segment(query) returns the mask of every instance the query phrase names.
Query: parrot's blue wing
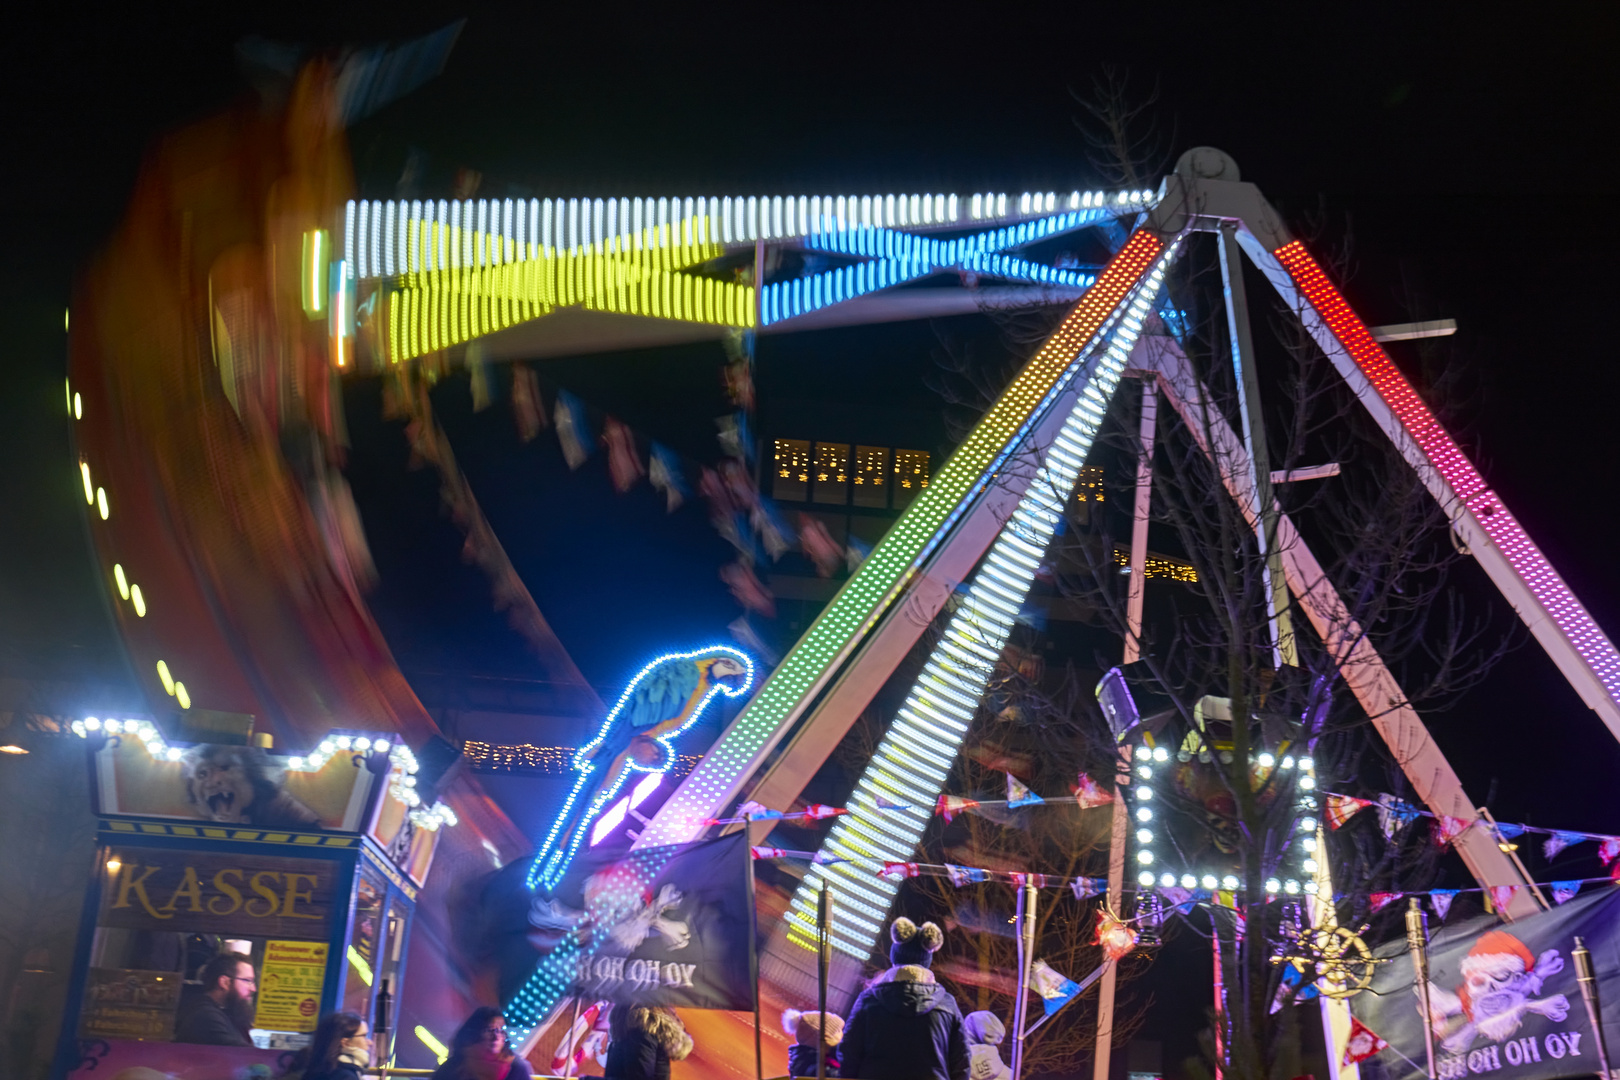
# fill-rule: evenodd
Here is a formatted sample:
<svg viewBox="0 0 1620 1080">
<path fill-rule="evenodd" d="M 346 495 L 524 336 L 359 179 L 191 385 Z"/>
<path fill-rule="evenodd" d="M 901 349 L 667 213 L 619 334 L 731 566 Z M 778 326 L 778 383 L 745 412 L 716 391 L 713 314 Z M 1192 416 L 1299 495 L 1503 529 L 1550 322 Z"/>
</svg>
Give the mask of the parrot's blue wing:
<svg viewBox="0 0 1620 1080">
<path fill-rule="evenodd" d="M 676 716 L 698 686 L 700 674 L 697 664 L 689 658 L 672 658 L 642 677 L 624 708 L 624 714 L 634 729 L 647 728 Z"/>
</svg>

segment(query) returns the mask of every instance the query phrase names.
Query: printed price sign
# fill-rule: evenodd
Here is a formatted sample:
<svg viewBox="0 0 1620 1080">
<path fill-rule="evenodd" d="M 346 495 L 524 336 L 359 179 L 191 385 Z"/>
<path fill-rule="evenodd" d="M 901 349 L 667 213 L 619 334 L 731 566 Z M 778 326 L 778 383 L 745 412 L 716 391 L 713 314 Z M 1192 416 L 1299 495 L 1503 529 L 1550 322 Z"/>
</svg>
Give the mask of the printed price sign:
<svg viewBox="0 0 1620 1080">
<path fill-rule="evenodd" d="M 254 1025 L 258 1029 L 285 1032 L 311 1032 L 317 1027 L 330 945 L 320 942 L 271 940 L 267 942 L 259 983 Z"/>
</svg>

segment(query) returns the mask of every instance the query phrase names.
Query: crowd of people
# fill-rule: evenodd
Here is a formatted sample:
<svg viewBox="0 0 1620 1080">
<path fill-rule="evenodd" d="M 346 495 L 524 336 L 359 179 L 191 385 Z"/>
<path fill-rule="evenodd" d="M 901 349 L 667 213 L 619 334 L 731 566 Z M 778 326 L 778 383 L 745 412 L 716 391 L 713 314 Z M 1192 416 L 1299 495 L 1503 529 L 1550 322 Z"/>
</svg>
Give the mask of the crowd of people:
<svg viewBox="0 0 1620 1080">
<path fill-rule="evenodd" d="M 987 1010 L 963 1015 L 951 994 L 936 982 L 931 967 L 944 935 L 934 923 L 917 924 L 902 916 L 891 925 L 890 967 L 874 977 L 856 999 L 847 1017 L 788 1009 L 782 1027 L 795 1041 L 789 1052 L 789 1072 L 796 1077 L 817 1076 L 819 1055 L 825 1058 L 825 1075 L 863 1080 L 1011 1080 L 999 1048 L 1007 1031 L 1002 1021 Z M 175 1041 L 215 1045 L 251 1045 L 248 1032 L 257 980 L 252 962 L 238 953 L 222 953 L 202 966 L 199 986 L 180 1004 Z M 608 1020 L 610 1037 L 601 1080 L 669 1080 L 671 1063 L 688 1057 L 694 1044 L 673 1008 L 623 1004 L 612 1009 Z M 531 1067 L 507 1042 L 504 1016 L 494 1007 L 479 1007 L 455 1032 L 445 1060 L 432 1075 L 432 1080 L 533 1080 Z M 295 1056 L 292 1075 L 301 1080 L 360 1080 L 372 1062 L 372 1037 L 366 1019 L 353 1012 L 336 1012 L 321 1019 L 308 1045 Z"/>
</svg>

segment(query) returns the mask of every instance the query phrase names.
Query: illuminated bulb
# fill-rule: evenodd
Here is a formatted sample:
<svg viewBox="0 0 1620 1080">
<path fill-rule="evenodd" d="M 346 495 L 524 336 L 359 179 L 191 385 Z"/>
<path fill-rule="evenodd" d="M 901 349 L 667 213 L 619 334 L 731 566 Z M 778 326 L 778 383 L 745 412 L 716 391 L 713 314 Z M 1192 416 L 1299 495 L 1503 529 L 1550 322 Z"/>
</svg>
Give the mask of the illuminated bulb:
<svg viewBox="0 0 1620 1080">
<path fill-rule="evenodd" d="M 1153 793 L 1151 789 L 1146 787 L 1138 786 L 1136 790 L 1137 798 L 1142 801 L 1146 801 L 1151 800 Z"/>
<path fill-rule="evenodd" d="M 79 720 L 74 720 L 71 726 L 75 734 L 83 738 L 86 733 L 86 728 L 83 721 Z"/>
<path fill-rule="evenodd" d="M 1151 886 L 1155 879 L 1152 871 L 1143 870 L 1139 875 L 1138 880 L 1142 886 Z"/>
<path fill-rule="evenodd" d="M 1299 831 L 1304 832 L 1314 831 L 1314 823 L 1311 819 L 1305 818 L 1300 818 L 1297 823 Z"/>
<path fill-rule="evenodd" d="M 1315 786 L 1315 781 L 1313 777 L 1309 775 L 1305 775 L 1300 778 L 1299 785 L 1303 790 L 1312 790 Z"/>
<path fill-rule="evenodd" d="M 1276 878 L 1270 878 L 1265 883 L 1265 888 L 1268 893 L 1277 893 L 1281 888 L 1281 884 Z"/>
<path fill-rule="evenodd" d="M 1152 863 L 1153 859 L 1153 855 L 1151 851 L 1147 850 L 1140 850 L 1137 855 L 1138 862 L 1144 865 L 1148 865 Z"/>
<path fill-rule="evenodd" d="M 1150 779 L 1153 774 L 1151 767 L 1145 764 L 1137 767 L 1136 772 L 1138 776 L 1144 779 Z"/>
<path fill-rule="evenodd" d="M 371 740 L 367 737 L 362 736 L 354 740 L 353 745 L 355 749 L 362 752 L 367 751 L 371 748 Z"/>
<path fill-rule="evenodd" d="M 317 769 L 323 764 L 325 759 L 323 755 L 319 753 L 311 753 L 307 759 L 307 763 L 312 769 Z"/>
<path fill-rule="evenodd" d="M 1318 884 L 1315 880 L 1304 882 L 1302 888 L 1305 893 L 1315 895 L 1318 890 Z"/>
<path fill-rule="evenodd" d="M 191 706 L 191 700 L 183 682 L 175 681 L 175 695 L 177 702 L 183 710 L 188 710 Z"/>
<path fill-rule="evenodd" d="M 114 564 L 114 576 L 117 587 L 121 597 L 127 600 L 130 598 L 130 589 L 121 564 Z"/>
<path fill-rule="evenodd" d="M 134 609 L 138 617 L 144 617 L 147 609 L 142 592 L 138 584 L 130 586 L 130 599 Z"/>
<path fill-rule="evenodd" d="M 165 757 L 170 761 L 180 761 L 182 757 L 182 752 L 179 748 L 171 747 L 166 750 Z"/>
<path fill-rule="evenodd" d="M 122 722 L 116 719 L 108 719 L 105 723 L 105 730 L 111 733 L 120 733 L 123 727 Z"/>
<path fill-rule="evenodd" d="M 159 660 L 156 664 L 156 670 L 162 684 L 167 692 L 170 696 L 174 696 L 174 681 L 165 661 Z"/>
<path fill-rule="evenodd" d="M 93 716 L 85 718 L 84 725 L 87 729 L 93 731 L 101 729 L 102 725 L 99 719 Z"/>
<path fill-rule="evenodd" d="M 332 740 L 326 739 L 320 743 L 318 749 L 322 755 L 330 755 L 335 751 L 336 747 Z"/>
<path fill-rule="evenodd" d="M 1299 760 L 1299 764 L 1302 769 L 1309 770 L 1314 769 L 1314 760 L 1310 757 L 1303 757 Z"/>
<path fill-rule="evenodd" d="M 1144 828 L 1139 830 L 1136 835 L 1138 842 L 1142 844 L 1150 844 L 1152 841 L 1152 834 L 1150 830 Z"/>
<path fill-rule="evenodd" d="M 1271 768 L 1275 763 L 1275 758 L 1268 752 L 1263 752 L 1258 756 L 1257 761 L 1262 768 Z"/>
<path fill-rule="evenodd" d="M 1144 745 L 1138 745 L 1133 753 L 1138 761 L 1146 761 L 1150 759 L 1152 755 L 1152 750 L 1148 747 Z"/>
<path fill-rule="evenodd" d="M 1136 814 L 1137 820 L 1141 822 L 1146 822 L 1151 820 L 1153 816 L 1151 808 L 1145 806 L 1137 807 Z"/>
<path fill-rule="evenodd" d="M 407 788 L 414 788 L 418 784 L 414 775 L 406 775 L 403 782 Z"/>
<path fill-rule="evenodd" d="M 376 752 L 381 753 L 387 753 L 390 748 L 389 742 L 385 739 L 379 739 L 372 745 Z"/>
<path fill-rule="evenodd" d="M 1302 842 L 1303 849 L 1308 852 L 1316 852 L 1317 843 L 1314 836 L 1306 836 Z"/>
<path fill-rule="evenodd" d="M 1189 873 L 1182 876 L 1180 884 L 1184 888 L 1191 889 L 1197 886 L 1197 878 L 1193 875 Z"/>
<path fill-rule="evenodd" d="M 1222 888 L 1229 890 L 1235 890 L 1239 885 L 1239 881 L 1234 875 L 1227 875 L 1222 880 Z"/>
<path fill-rule="evenodd" d="M 122 864 L 120 859 L 115 856 L 106 861 L 106 868 L 109 874 L 115 876 L 121 871 Z"/>
<path fill-rule="evenodd" d="M 107 498 L 104 488 L 98 487 L 96 490 L 96 503 L 99 515 L 102 520 L 108 520 L 109 516 L 109 510 Z"/>
<path fill-rule="evenodd" d="M 159 756 L 163 748 L 161 743 L 155 740 L 144 742 L 150 756 L 155 758 Z"/>
<path fill-rule="evenodd" d="M 1200 881 L 1201 887 L 1207 890 L 1214 890 L 1217 886 L 1218 882 L 1214 875 L 1206 874 Z"/>
<path fill-rule="evenodd" d="M 1284 891 L 1289 894 L 1298 894 L 1300 889 L 1299 882 L 1293 879 L 1288 879 L 1284 885 Z"/>
<path fill-rule="evenodd" d="M 95 498 L 94 489 L 91 479 L 89 466 L 87 462 L 81 461 L 81 473 L 87 505 L 94 505 Z"/>
<path fill-rule="evenodd" d="M 302 769 L 304 766 L 304 757 L 295 755 L 289 758 L 289 767 L 293 769 Z"/>
<path fill-rule="evenodd" d="M 1285 771 L 1293 768 L 1295 763 L 1294 758 L 1290 755 L 1283 758 L 1281 762 L 1281 766 Z"/>
<path fill-rule="evenodd" d="M 1169 753 L 1166 747 L 1162 746 L 1158 746 L 1153 749 L 1153 760 L 1161 763 L 1167 761 L 1169 757 Z"/>
<path fill-rule="evenodd" d="M 1313 874 L 1317 872 L 1318 868 L 1318 863 L 1313 859 L 1307 858 L 1302 861 L 1302 870 Z"/>
<path fill-rule="evenodd" d="M 340 736 L 335 740 L 336 744 L 339 749 L 349 749 L 352 743 L 352 738 L 346 736 Z"/>
<path fill-rule="evenodd" d="M 77 391 L 73 395 L 73 410 L 75 419 L 82 419 L 83 412 L 81 396 Z"/>
<path fill-rule="evenodd" d="M 1166 872 L 1160 879 L 1160 884 L 1166 888 L 1173 887 L 1176 883 L 1176 879 L 1174 875 Z"/>
</svg>

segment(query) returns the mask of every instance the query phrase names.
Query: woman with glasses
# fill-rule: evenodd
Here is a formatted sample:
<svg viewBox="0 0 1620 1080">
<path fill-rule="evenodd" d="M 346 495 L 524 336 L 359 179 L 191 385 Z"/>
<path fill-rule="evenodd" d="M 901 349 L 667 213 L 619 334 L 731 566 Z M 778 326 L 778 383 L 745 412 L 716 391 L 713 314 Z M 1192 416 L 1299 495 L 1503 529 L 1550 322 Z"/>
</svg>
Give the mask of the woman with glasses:
<svg viewBox="0 0 1620 1080">
<path fill-rule="evenodd" d="M 370 1064 L 370 1040 L 368 1026 L 363 1018 L 353 1012 L 338 1012 L 329 1015 L 320 1022 L 309 1045 L 300 1051 L 292 1062 L 294 1071 L 301 1069 L 300 1080 L 361 1080 L 364 1071 Z"/>
<path fill-rule="evenodd" d="M 532 1080 L 532 1071 L 527 1061 L 513 1053 L 506 1041 L 504 1016 L 496 1008 L 486 1006 L 475 1009 L 453 1036 L 449 1058 L 432 1074 L 431 1080 Z"/>
</svg>

